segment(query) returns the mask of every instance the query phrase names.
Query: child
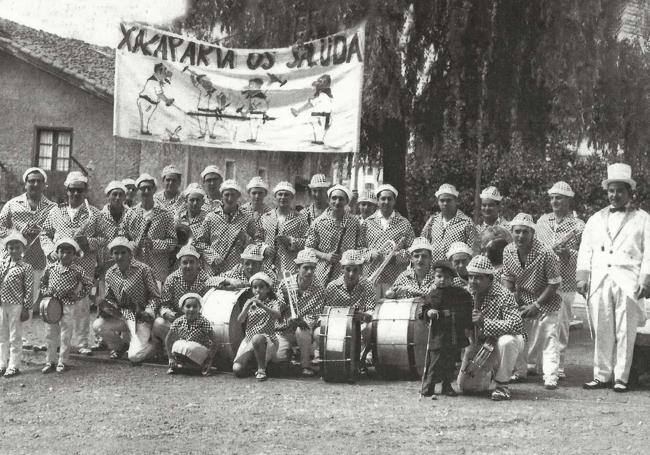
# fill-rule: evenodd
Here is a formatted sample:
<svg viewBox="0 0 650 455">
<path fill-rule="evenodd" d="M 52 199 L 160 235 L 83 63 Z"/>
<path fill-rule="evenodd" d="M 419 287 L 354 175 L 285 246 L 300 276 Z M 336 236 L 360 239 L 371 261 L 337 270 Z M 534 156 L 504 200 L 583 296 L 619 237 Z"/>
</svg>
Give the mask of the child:
<svg viewBox="0 0 650 455">
<path fill-rule="evenodd" d="M 88 295 L 93 285 L 93 281 L 81 267 L 74 262 L 76 257 L 82 258 L 83 253 L 77 242 L 71 238 L 63 237 L 57 241 L 55 245 L 58 261 L 46 267 L 40 286 L 41 297 L 54 297 L 60 300 L 63 306 L 63 312 L 61 320 L 57 323 L 48 325 L 46 338 L 47 344 L 46 363 L 41 373 L 48 374 L 55 370 L 59 373 L 65 372 L 69 367 L 68 365 L 74 321 L 78 316 L 81 305 L 80 300 Z M 60 346 L 57 365 L 57 350 Z"/>
<path fill-rule="evenodd" d="M 272 290 L 272 278 L 264 272 L 257 272 L 249 280 L 254 296 L 245 303 L 241 312 L 238 317 L 238 322 L 246 325 L 245 337 L 239 347 L 233 363 L 233 371 L 236 376 L 243 377 L 246 373 L 247 368 L 254 358 L 257 364 L 257 371 L 255 375 L 259 382 L 267 380 L 266 366 L 268 361 L 277 360 L 278 340 L 275 330 L 275 321 L 287 313 L 287 307 L 279 304 Z"/>
<path fill-rule="evenodd" d="M 435 288 L 425 298 L 425 303 L 422 307 L 422 317 L 432 325 L 430 333 L 428 358 L 429 362 L 425 367 L 426 375 L 423 380 L 421 395 L 435 399 L 435 384 L 442 381 L 442 393 L 452 397 L 457 395 L 451 384 L 455 375 L 455 363 L 459 355 L 459 350 L 469 344 L 467 337 L 472 327 L 472 313 L 473 305 L 471 296 L 465 289 L 451 285 L 456 273 L 449 262 L 443 261 L 436 261 L 432 266 Z"/>
<path fill-rule="evenodd" d="M 211 324 L 205 317 L 201 315 L 202 299 L 198 293 L 187 293 L 180 297 L 178 305 L 184 314 L 173 322 L 165 339 L 165 344 L 169 362 L 168 374 L 174 374 L 182 369 L 194 369 L 199 368 L 204 376 L 210 375 L 210 368 L 217 349 L 217 339 Z"/>
<path fill-rule="evenodd" d="M 7 254 L 2 260 L 0 267 L 0 373 L 6 377 L 12 377 L 20 373 L 22 346 L 22 322 L 28 320 L 32 305 L 33 291 L 33 269 L 31 265 L 23 261 L 23 254 L 27 245 L 27 241 L 18 231 L 10 233 L 4 240 L 4 244 Z"/>
</svg>

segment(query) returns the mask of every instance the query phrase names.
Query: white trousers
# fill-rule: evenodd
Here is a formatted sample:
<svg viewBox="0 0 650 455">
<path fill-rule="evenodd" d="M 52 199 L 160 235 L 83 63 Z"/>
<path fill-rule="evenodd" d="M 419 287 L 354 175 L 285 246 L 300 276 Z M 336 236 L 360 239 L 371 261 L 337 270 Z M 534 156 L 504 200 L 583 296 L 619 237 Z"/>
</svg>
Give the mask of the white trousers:
<svg viewBox="0 0 650 455">
<path fill-rule="evenodd" d="M 523 349 L 518 358 L 515 373 L 522 377 L 526 377 L 528 369 L 539 370 L 539 365 L 541 362 L 544 380 L 558 380 L 559 358 L 559 352 L 557 339 L 558 311 L 545 314 L 541 319 L 525 319 L 524 324 L 528 335 L 528 339 L 525 349 Z"/>
<path fill-rule="evenodd" d="M 517 360 L 521 353 L 524 351 L 525 343 L 523 335 L 513 335 L 507 334 L 499 337 L 497 343 L 495 351 L 495 360 L 496 360 L 494 380 L 500 383 L 507 383 L 510 379 L 515 368 Z"/>
<path fill-rule="evenodd" d="M 593 321 L 595 333 L 594 360 L 594 378 L 604 382 L 615 380 L 628 381 L 636 335 L 637 327 L 642 320 L 639 305 L 636 301 L 626 296 L 616 282 L 607 277 L 590 298 L 589 303 Z"/>
<path fill-rule="evenodd" d="M 173 343 L 171 351 L 173 355 L 177 354 L 188 358 L 195 363 L 199 365 L 203 364 L 207 358 L 209 353 L 209 349 L 199 343 L 186 340 L 178 340 Z"/>
<path fill-rule="evenodd" d="M 560 294 L 562 301 L 558 316 L 558 337 L 559 361 L 559 372 L 564 372 L 565 356 L 566 350 L 569 342 L 570 324 L 572 317 L 572 307 L 574 303 L 576 295 L 576 292 L 560 292 Z"/>
<path fill-rule="evenodd" d="M 73 344 L 79 348 L 86 348 L 89 346 L 90 328 L 90 306 L 91 302 L 89 297 L 84 297 L 74 305 L 79 307 L 75 311 L 75 315 L 73 319 Z"/>
<path fill-rule="evenodd" d="M 311 365 L 311 360 L 310 358 L 313 351 L 312 344 L 312 335 L 310 330 L 304 330 L 297 327 L 294 333 L 286 332 L 278 333 L 278 348 L 277 357 L 280 362 L 286 362 L 290 360 L 291 346 L 298 345 L 300 349 L 301 358 L 300 362 L 302 368 L 309 368 Z"/>
<path fill-rule="evenodd" d="M 12 304 L 2 304 L 0 307 L 0 368 L 20 368 L 22 357 L 22 323 L 20 320 L 20 316 L 23 306 Z"/>
<path fill-rule="evenodd" d="M 80 302 L 77 302 L 73 305 L 63 305 L 63 312 L 61 320 L 55 324 L 47 324 L 46 344 L 47 342 L 46 363 L 57 363 L 57 348 L 61 347 L 58 357 L 58 363 L 67 365 L 72 347 L 72 338 L 74 326 L 74 322 L 81 307 Z"/>
</svg>

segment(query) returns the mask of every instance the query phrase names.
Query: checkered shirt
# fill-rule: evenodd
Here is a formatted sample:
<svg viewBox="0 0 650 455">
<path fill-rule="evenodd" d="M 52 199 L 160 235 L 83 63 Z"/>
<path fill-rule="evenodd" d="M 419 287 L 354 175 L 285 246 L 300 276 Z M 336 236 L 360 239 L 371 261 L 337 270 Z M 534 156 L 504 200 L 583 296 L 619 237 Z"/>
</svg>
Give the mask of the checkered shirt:
<svg viewBox="0 0 650 455">
<path fill-rule="evenodd" d="M 152 310 L 155 314 L 159 303 L 160 295 L 152 270 L 148 265 L 133 259 L 125 275 L 122 274 L 117 264 L 113 265 L 106 273 L 106 300 L 119 308 L 124 318 L 130 320 L 135 320 L 135 316 L 136 308 Z M 128 302 L 123 302 L 123 296 L 128 296 Z"/>
<path fill-rule="evenodd" d="M 517 304 L 512 293 L 502 285 L 495 279 L 488 291 L 484 296 L 479 297 L 474 293 L 473 295 L 475 308 L 483 313 L 484 321 L 484 325 L 483 334 L 488 337 L 492 337 L 497 338 L 505 334 L 516 335 L 526 335 Z"/>
<path fill-rule="evenodd" d="M 277 210 L 273 210 L 262 215 L 259 222 L 260 228 L 258 234 L 266 245 L 275 246 L 277 252 L 274 258 L 269 257 L 264 259 L 264 266 L 269 269 L 274 266 L 278 278 L 282 278 L 283 271 L 287 270 L 291 272 L 295 271 L 295 263 L 293 262 L 300 250 L 304 249 L 307 233 L 309 228 L 306 217 L 293 210 L 287 215 L 284 222 L 280 223 L 277 214 Z M 280 244 L 276 244 L 274 240 L 277 235 L 285 235 L 290 237 L 290 243 L 289 247 Z"/>
<path fill-rule="evenodd" d="M 406 269 L 410 261 L 410 254 L 408 250 L 412 243 L 415 236 L 413 228 L 410 222 L 405 218 L 395 211 L 394 216 L 389 219 L 388 227 L 384 232 L 381 222 L 382 215 L 379 210 L 366 219 L 367 238 L 368 250 L 378 250 L 387 240 L 391 240 L 397 243 L 400 239 L 404 239 L 400 248 L 381 274 L 377 283 L 392 284 L 400 273 Z M 364 268 L 365 275 L 370 276 L 381 264 L 384 258 L 382 258 L 367 264 Z"/>
<path fill-rule="evenodd" d="M 307 324 L 310 328 L 313 327 L 320 316 L 325 303 L 325 289 L 313 280 L 304 292 L 298 288 L 297 295 L 298 295 L 297 302 L 294 302 L 297 318 Z M 279 302 L 289 308 L 289 316 L 290 311 L 288 294 L 284 280 L 279 283 L 277 293 Z M 276 330 L 280 332 L 284 331 L 288 328 L 285 320 L 278 320 L 276 324 Z"/>
<path fill-rule="evenodd" d="M 204 210 L 208 213 L 212 212 L 218 209 L 223 207 L 223 204 L 220 199 L 212 199 L 208 196 L 207 195 L 204 199 L 204 204 L 202 207 L 203 211 Z"/>
<path fill-rule="evenodd" d="M 72 221 L 68 213 L 68 204 L 52 207 L 47 217 L 40 237 L 43 250 L 46 256 L 55 251 L 55 244 L 61 237 L 75 237 L 76 232 L 84 225 L 86 226 L 84 231 L 88 240 L 90 252 L 85 252 L 82 258 L 77 259 L 77 264 L 81 266 L 85 273 L 92 277 L 94 276 L 97 259 L 97 255 L 108 242 L 108 227 L 105 218 L 97 208 L 82 204 Z"/>
<path fill-rule="evenodd" d="M 110 260 L 110 253 L 106 247 L 113 239 L 119 236 L 127 237 L 132 240 L 137 240 L 142 224 L 141 214 L 131 208 L 126 206 L 119 221 L 115 221 L 109 210 L 109 206 L 105 205 L 101 211 L 105 223 L 107 227 L 107 244 L 101 251 L 98 258 L 99 262 L 105 262 Z"/>
<path fill-rule="evenodd" d="M 268 335 L 273 342 L 277 342 L 277 336 L 275 330 L 275 319 L 265 310 L 258 306 L 254 309 L 250 307 L 246 319 L 245 342 L 250 342 L 254 335 L 261 334 Z M 269 299 L 262 301 L 266 306 L 279 311 L 281 315 L 286 315 L 288 310 L 286 304 L 282 303 L 275 299 Z"/>
<path fill-rule="evenodd" d="M 33 302 L 33 267 L 25 261 L 13 262 L 10 257 L 6 256 L 0 264 L 0 305 L 21 305 L 28 310 L 31 310 Z"/>
<path fill-rule="evenodd" d="M 93 279 L 78 265 L 74 263 L 67 267 L 58 262 L 47 266 L 40 284 L 40 291 L 42 296 L 53 296 L 59 299 L 65 305 L 73 305 L 78 301 L 90 294 L 91 289 L 93 285 Z"/>
<path fill-rule="evenodd" d="M 37 205 L 36 210 L 32 211 L 25 193 L 9 200 L 2 208 L 0 212 L 0 238 L 5 237 L 10 229 L 14 229 L 22 232 L 28 225 L 37 225 L 43 227 L 46 218 L 50 210 L 57 205 L 43 196 Z M 38 270 L 43 270 L 46 265 L 46 259 L 41 247 L 40 238 L 38 238 L 26 249 L 24 260 Z M 28 239 L 28 246 L 32 239 Z"/>
<path fill-rule="evenodd" d="M 189 322 L 184 314 L 172 323 L 168 333 L 171 335 L 175 335 L 178 340 L 183 340 L 196 342 L 208 348 L 211 346 L 214 338 L 214 332 L 210 321 L 200 314 L 195 321 Z"/>
<path fill-rule="evenodd" d="M 429 272 L 420 283 L 413 269 L 406 269 L 396 279 L 390 289 L 396 294 L 396 298 L 411 298 L 427 295 L 431 290 L 435 288 L 433 271 Z"/>
<path fill-rule="evenodd" d="M 541 216 L 537 222 L 536 236 L 542 244 L 551 249 L 554 249 L 555 244 L 564 239 L 567 234 L 575 230 L 583 231 L 585 224 L 582 220 L 573 216 L 568 216 L 559 221 L 552 212 Z M 576 279 L 577 257 L 581 239 L 581 233 L 568 241 L 565 246 L 570 252 L 569 258 L 565 261 L 559 257 L 559 263 L 562 280 L 560 291 L 567 292 L 576 292 Z"/>
<path fill-rule="evenodd" d="M 151 251 L 138 251 L 136 257 L 139 260 L 150 266 L 157 281 L 163 282 L 170 273 L 170 263 L 169 256 L 176 246 L 177 242 L 174 220 L 173 216 L 171 212 L 155 204 L 150 214 L 150 218 L 152 223 L 148 233 L 148 238 L 152 239 L 153 246 Z M 149 218 L 145 217 L 145 212 L 140 202 L 134 209 L 140 216 L 141 222 L 136 241 L 140 239 Z"/>
<path fill-rule="evenodd" d="M 452 284 L 453 287 L 457 287 L 465 289 L 468 287 L 468 281 L 464 279 L 457 275 L 458 276 L 453 277 Z"/>
<path fill-rule="evenodd" d="M 429 218 L 422 231 L 421 236 L 426 238 L 434 247 L 433 260 L 446 260 L 446 254 L 453 242 L 464 242 L 472 248 L 474 248 L 478 241 L 478 235 L 475 227 L 471 219 L 458 209 L 456 214 L 448 223 L 445 228 L 441 213 L 437 213 Z"/>
<path fill-rule="evenodd" d="M 164 191 L 160 191 L 154 195 L 154 203 L 164 209 L 171 213 L 173 216 L 179 212 L 183 207 L 185 203 L 185 200 L 181 193 L 170 199 L 167 199 L 164 194 Z"/>
<path fill-rule="evenodd" d="M 242 263 L 239 263 L 229 270 L 220 274 L 215 277 L 211 277 L 208 281 L 210 285 L 218 283 L 225 279 L 232 279 L 242 281 L 248 283 L 252 275 L 249 275 L 246 271 Z M 272 270 L 263 266 L 260 271 L 266 273 L 273 281 L 273 288 L 275 288 L 277 284 L 277 278 L 275 274 Z"/>
<path fill-rule="evenodd" d="M 241 254 L 247 244 L 251 243 L 257 232 L 257 225 L 251 214 L 243 211 L 238 207 L 232 215 L 226 214 L 221 207 L 208 214 L 203 224 L 200 235 L 196 238 L 195 247 L 205 257 L 209 264 L 213 264 L 217 258 L 221 258 L 221 262 L 215 265 L 218 271 L 229 270 L 239 263 Z M 242 230 L 247 236 L 247 241 L 243 244 L 236 238 Z"/>
<path fill-rule="evenodd" d="M 313 203 L 302 209 L 300 213 L 305 216 L 310 227 L 318 218 L 320 216 L 328 210 L 328 206 L 322 211 L 316 208 L 315 204 Z"/>
<path fill-rule="evenodd" d="M 196 293 L 200 295 L 204 295 L 208 289 L 206 282 L 210 277 L 205 271 L 199 270 L 198 274 L 195 280 L 192 284 L 188 283 L 183 276 L 182 270 L 178 269 L 170 274 L 166 279 L 162 286 L 160 315 L 170 312 L 177 317 L 181 315 L 181 310 L 178 306 L 179 299 L 185 294 L 190 293 Z"/>
<path fill-rule="evenodd" d="M 367 246 L 366 233 L 366 225 L 361 225 L 356 216 L 345 213 L 340 222 L 334 219 L 331 214 L 331 210 L 327 209 L 310 227 L 308 233 L 305 248 L 312 248 L 321 252 L 331 254 L 336 252 L 342 234 L 344 233 L 339 254 L 351 249 L 363 250 L 364 254 Z M 316 266 L 315 274 L 316 278 L 321 284 L 326 285 L 327 278 L 331 267 L 333 268 L 332 272 L 330 276 L 330 281 L 336 279 L 341 275 L 342 271 L 340 264 L 331 264 L 323 260 L 319 260 Z"/>
<path fill-rule="evenodd" d="M 561 277 L 557 257 L 553 251 L 543 246 L 537 239 L 533 237 L 533 245 L 525 260 L 525 267 L 522 268 L 518 255 L 516 245 L 511 243 L 505 247 L 503 255 L 503 280 L 513 283 L 520 296 L 520 304 L 530 305 L 536 301 L 548 285 L 561 283 Z M 560 294 L 556 293 L 542 304 L 540 304 L 542 313 L 558 311 L 561 303 Z"/>
<path fill-rule="evenodd" d="M 500 216 L 498 216 L 497 220 L 492 224 L 488 224 L 484 221 L 483 220 L 480 224 L 476 225 L 476 229 L 479 236 L 480 238 L 480 235 L 483 231 L 489 227 L 494 226 L 500 226 L 506 229 L 510 230 L 510 222 L 506 219 Z"/>
<path fill-rule="evenodd" d="M 372 284 L 366 279 L 362 278 L 359 282 L 350 292 L 344 282 L 344 278 L 341 277 L 328 284 L 325 293 L 325 302 L 328 306 L 335 307 L 353 307 L 363 312 L 369 312 L 374 310 L 378 300 Z"/>
<path fill-rule="evenodd" d="M 241 210 L 245 212 L 250 213 L 257 221 L 261 216 L 270 212 L 274 209 L 265 203 L 262 204 L 261 210 L 256 210 L 251 201 L 241 204 Z"/>
<path fill-rule="evenodd" d="M 179 211 L 175 219 L 175 224 L 182 224 L 187 226 L 190 228 L 193 238 L 196 238 L 200 235 L 202 226 L 209 212 L 202 208 L 198 215 L 194 218 L 190 218 L 187 209 L 183 209 Z"/>
</svg>

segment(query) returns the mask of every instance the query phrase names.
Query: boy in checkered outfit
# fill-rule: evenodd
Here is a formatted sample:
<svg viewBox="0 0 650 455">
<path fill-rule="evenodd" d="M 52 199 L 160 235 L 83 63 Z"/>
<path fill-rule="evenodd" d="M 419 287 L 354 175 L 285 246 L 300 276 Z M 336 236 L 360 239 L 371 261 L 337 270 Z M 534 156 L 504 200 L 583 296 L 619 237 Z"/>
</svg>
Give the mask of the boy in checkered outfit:
<svg viewBox="0 0 650 455">
<path fill-rule="evenodd" d="M 45 374 L 55 371 L 62 373 L 67 370 L 70 352 L 72 347 L 72 335 L 75 317 L 77 318 L 81 300 L 89 294 L 94 282 L 75 261 L 75 256 L 81 257 L 83 253 L 76 241 L 68 237 L 63 237 L 56 242 L 56 252 L 58 256 L 58 261 L 46 267 L 40 286 L 41 297 L 54 297 L 60 300 L 63 306 L 63 315 L 59 322 L 52 324 L 48 324 L 46 340 L 47 344 L 46 363 L 41 373 Z M 60 346 L 60 351 L 57 363 L 57 350 Z"/>
<path fill-rule="evenodd" d="M 11 377 L 20 373 L 22 342 L 22 322 L 28 319 L 32 305 L 33 291 L 33 267 L 22 259 L 27 243 L 26 239 L 19 232 L 13 231 L 4 240 L 4 244 L 7 254 L 2 260 L 0 267 L 0 373 L 6 377 Z"/>
</svg>

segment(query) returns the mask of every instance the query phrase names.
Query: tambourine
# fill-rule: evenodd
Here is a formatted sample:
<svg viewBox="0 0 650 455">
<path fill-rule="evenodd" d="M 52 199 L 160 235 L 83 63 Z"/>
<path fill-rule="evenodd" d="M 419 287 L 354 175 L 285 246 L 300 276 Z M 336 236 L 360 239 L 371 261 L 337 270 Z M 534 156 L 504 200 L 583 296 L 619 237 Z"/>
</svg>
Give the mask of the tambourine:
<svg viewBox="0 0 650 455">
<path fill-rule="evenodd" d="M 54 324 L 58 323 L 61 319 L 63 314 L 63 305 L 61 301 L 55 297 L 45 297 L 40 300 L 39 307 L 39 312 L 42 320 L 49 324 Z"/>
</svg>

